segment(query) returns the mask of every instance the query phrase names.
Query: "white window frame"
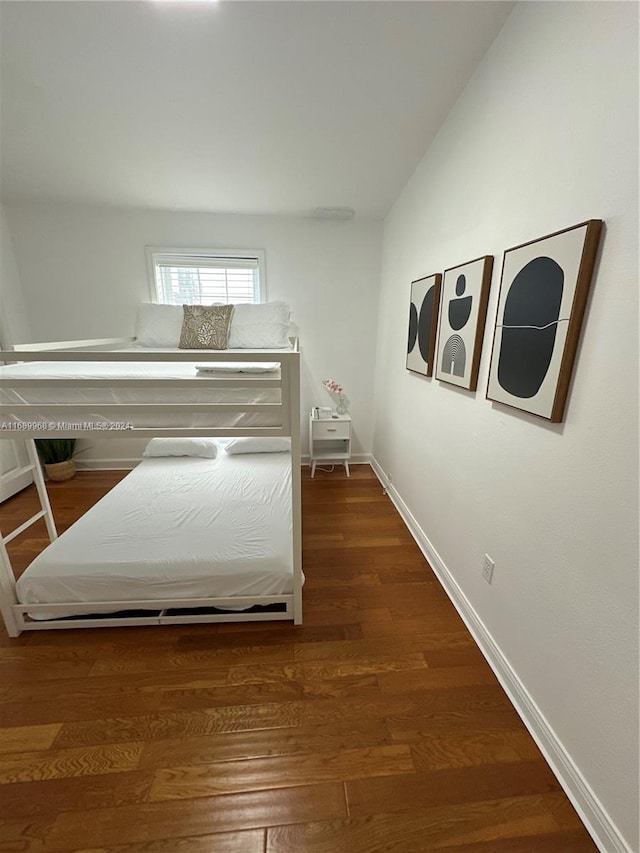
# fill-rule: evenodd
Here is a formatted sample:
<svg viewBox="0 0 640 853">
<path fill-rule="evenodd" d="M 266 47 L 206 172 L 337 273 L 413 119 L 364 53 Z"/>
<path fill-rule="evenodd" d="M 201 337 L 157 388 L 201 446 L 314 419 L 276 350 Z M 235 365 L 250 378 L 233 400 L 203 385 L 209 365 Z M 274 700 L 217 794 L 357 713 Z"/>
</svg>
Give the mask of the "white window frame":
<svg viewBox="0 0 640 853">
<path fill-rule="evenodd" d="M 170 247 L 150 247 L 145 248 L 147 262 L 148 278 L 151 301 L 155 303 L 163 303 L 162 296 L 156 278 L 156 264 L 160 259 L 165 261 L 174 258 L 182 263 L 193 261 L 193 266 L 197 266 L 198 259 L 218 259 L 231 258 L 237 261 L 244 258 L 257 261 L 258 281 L 254 285 L 254 303 L 267 302 L 266 277 L 266 260 L 265 251 L 261 249 L 174 248 Z"/>
</svg>

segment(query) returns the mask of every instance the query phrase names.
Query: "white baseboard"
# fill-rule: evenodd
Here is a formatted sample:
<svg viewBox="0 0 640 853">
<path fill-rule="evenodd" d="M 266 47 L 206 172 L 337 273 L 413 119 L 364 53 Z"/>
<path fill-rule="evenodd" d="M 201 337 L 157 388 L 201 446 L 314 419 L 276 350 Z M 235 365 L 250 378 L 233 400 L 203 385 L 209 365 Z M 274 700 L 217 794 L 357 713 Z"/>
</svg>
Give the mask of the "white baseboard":
<svg viewBox="0 0 640 853">
<path fill-rule="evenodd" d="M 599 849 L 603 853 L 633 853 L 606 810 L 573 760 L 502 651 L 407 506 L 374 457 L 371 457 L 371 465 L 422 552 L 490 665 L 515 708 L 545 757 Z"/>
<path fill-rule="evenodd" d="M 363 464 L 372 465 L 372 458 L 371 454 L 353 454 L 348 461 L 350 466 Z M 301 466 L 310 466 L 310 458 L 308 454 L 303 454 L 301 457 Z M 342 461 L 336 464 L 342 465 Z M 333 463 L 325 463 L 329 465 Z"/>
</svg>

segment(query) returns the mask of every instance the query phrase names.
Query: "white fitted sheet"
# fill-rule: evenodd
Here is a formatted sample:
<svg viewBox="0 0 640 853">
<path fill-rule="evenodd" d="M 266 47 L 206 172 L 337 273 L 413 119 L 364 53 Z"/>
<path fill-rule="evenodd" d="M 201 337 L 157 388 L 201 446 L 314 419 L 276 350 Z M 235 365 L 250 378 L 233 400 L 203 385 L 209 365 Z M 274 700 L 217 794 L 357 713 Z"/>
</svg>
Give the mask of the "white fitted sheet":
<svg viewBox="0 0 640 853">
<path fill-rule="evenodd" d="M 191 414 L 186 424 L 176 413 L 131 414 L 126 411 L 126 404 L 200 403 L 279 404 L 281 400 L 280 388 L 212 388 L 206 380 L 218 377 L 248 379 L 280 377 L 280 365 L 276 362 L 211 362 L 209 370 L 200 370 L 203 350 L 179 350 L 183 353 L 193 353 L 193 362 L 84 362 L 47 361 L 0 366 L 0 379 L 35 378 L 49 380 L 99 379 L 106 387 L 83 387 L 59 386 L 12 389 L 0 387 L 0 424 L 34 422 L 47 423 L 58 419 L 38 410 L 38 404 L 49 405 L 69 404 L 64 410 L 64 422 L 69 423 L 101 424 L 127 421 L 137 428 L 253 426 L 279 426 L 282 419 L 277 414 L 258 412 L 212 412 Z M 142 384 L 144 379 L 162 379 L 176 382 L 176 388 L 147 388 Z M 132 387 L 108 388 L 110 379 L 141 380 L 141 386 Z M 100 412 L 100 404 L 123 404 L 122 414 Z M 177 352 L 173 350 L 135 348 L 119 352 L 154 352 L 161 358 L 162 352 Z M 202 387 L 179 388 L 179 382 L 186 379 L 202 381 Z M 73 403 L 95 404 L 95 410 L 73 410 Z M 11 408 L 11 403 L 28 403 L 31 408 L 20 413 Z M 228 350 L 230 358 L 238 351 Z M 276 350 L 263 351 L 275 355 Z"/>
<path fill-rule="evenodd" d="M 291 458 L 289 453 L 268 453 L 231 456 L 221 451 L 215 460 L 199 458 L 147 458 L 46 549 L 31 564 L 17 582 L 17 597 L 22 604 L 117 601 L 126 609 L 127 600 L 164 599 L 291 594 L 293 588 L 291 484 Z M 56 618 L 70 614 L 54 611 L 34 614 L 34 619 Z M 90 606 L 86 613 L 113 612 L 113 607 Z"/>
</svg>

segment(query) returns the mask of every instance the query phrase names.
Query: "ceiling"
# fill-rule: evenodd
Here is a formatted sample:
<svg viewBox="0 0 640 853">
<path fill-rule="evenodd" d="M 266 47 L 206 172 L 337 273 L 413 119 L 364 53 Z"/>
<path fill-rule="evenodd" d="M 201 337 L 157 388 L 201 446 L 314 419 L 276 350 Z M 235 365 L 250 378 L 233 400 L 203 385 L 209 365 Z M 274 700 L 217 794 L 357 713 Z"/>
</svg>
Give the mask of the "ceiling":
<svg viewBox="0 0 640 853">
<path fill-rule="evenodd" d="M 318 206 L 352 206 L 360 217 L 384 218 L 514 5 L 508 2 L 460 2 L 341 0 L 166 2 L 144 0 L 77 2 L 0 2 L 2 60 L 0 177 L 3 201 L 33 199 L 176 210 L 308 215 Z"/>
</svg>

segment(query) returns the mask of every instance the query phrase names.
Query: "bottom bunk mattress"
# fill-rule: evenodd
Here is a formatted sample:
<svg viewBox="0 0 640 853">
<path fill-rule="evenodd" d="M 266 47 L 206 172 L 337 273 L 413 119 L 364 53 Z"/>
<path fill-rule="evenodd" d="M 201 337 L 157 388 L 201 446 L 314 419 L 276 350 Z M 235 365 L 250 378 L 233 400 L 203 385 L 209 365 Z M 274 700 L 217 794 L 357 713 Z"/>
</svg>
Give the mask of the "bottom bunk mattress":
<svg viewBox="0 0 640 853">
<path fill-rule="evenodd" d="M 17 582 L 16 593 L 21 604 L 92 602 L 83 613 L 113 613 L 113 605 L 102 607 L 97 602 L 118 602 L 122 611 L 128 601 L 292 594 L 293 586 L 291 472 L 290 452 L 231 455 L 219 451 L 216 459 L 180 457 L 144 459 L 139 465 L 34 560 Z M 32 618 L 49 619 L 72 615 L 61 610 L 31 613 Z"/>
</svg>

